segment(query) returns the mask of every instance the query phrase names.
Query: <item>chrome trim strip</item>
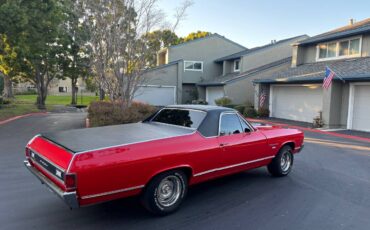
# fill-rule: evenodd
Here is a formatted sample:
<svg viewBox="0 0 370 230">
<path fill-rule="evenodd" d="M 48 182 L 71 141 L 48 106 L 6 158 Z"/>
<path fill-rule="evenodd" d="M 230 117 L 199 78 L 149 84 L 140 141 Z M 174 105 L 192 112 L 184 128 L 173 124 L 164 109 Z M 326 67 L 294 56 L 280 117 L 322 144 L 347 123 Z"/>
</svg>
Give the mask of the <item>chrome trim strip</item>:
<svg viewBox="0 0 370 230">
<path fill-rule="evenodd" d="M 124 144 L 111 146 L 94 149 L 78 152 L 75 153 L 72 158 L 67 169 L 66 173 L 69 173 L 70 171 L 71 166 L 76 156 L 86 153 L 94 151 L 98 151 L 107 149 L 119 147 L 123 147 L 128 145 L 139 144 L 153 141 L 162 140 L 179 137 L 188 136 L 195 134 L 197 131 L 198 130 L 194 130 L 193 132 L 186 134 L 185 134 L 174 136 L 163 138 L 159 138 L 142 141 L 127 143 Z"/>
<path fill-rule="evenodd" d="M 27 146 L 33 142 L 36 138 L 41 136 L 41 134 L 38 134 L 34 136 L 27 144 L 26 149 L 27 147 Z"/>
<path fill-rule="evenodd" d="M 146 186 L 144 185 L 138 185 L 140 186 L 136 186 L 123 189 L 116 190 L 108 192 L 101 193 L 97 194 L 82 196 L 81 199 L 87 199 L 99 197 L 104 196 L 110 195 L 118 193 L 126 192 L 134 190 L 140 189 Z"/>
<path fill-rule="evenodd" d="M 268 156 L 270 157 L 266 157 L 250 161 L 244 162 L 237 164 L 227 166 L 213 169 L 202 172 L 195 174 L 194 173 L 194 177 L 201 176 L 205 174 L 211 173 L 228 169 L 245 165 L 261 161 L 274 158 L 276 156 Z"/>
</svg>

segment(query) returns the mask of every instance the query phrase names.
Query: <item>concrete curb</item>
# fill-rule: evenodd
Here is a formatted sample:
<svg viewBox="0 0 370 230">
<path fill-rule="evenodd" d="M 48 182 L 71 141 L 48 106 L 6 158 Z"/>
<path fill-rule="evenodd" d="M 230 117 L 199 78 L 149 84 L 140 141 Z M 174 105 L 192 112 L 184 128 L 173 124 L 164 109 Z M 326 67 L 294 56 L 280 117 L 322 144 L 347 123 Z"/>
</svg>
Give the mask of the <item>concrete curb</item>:
<svg viewBox="0 0 370 230">
<path fill-rule="evenodd" d="M 30 116 L 37 115 L 45 115 L 49 112 L 37 112 L 35 113 L 31 113 L 17 116 L 9 118 L 5 120 L 1 120 L 0 123 L 0 125 L 2 125 L 18 119 L 23 118 Z"/>
<path fill-rule="evenodd" d="M 303 127 L 299 126 L 289 125 L 290 124 L 277 123 L 269 121 L 256 119 L 250 118 L 246 118 L 248 121 L 255 122 L 263 123 L 272 125 L 276 126 L 280 126 L 285 127 L 297 129 L 304 131 L 312 132 L 327 135 L 349 139 L 360 141 L 369 142 L 370 144 L 370 138 L 355 136 L 345 134 L 341 134 L 332 132 L 324 131 L 316 129 Z"/>
</svg>

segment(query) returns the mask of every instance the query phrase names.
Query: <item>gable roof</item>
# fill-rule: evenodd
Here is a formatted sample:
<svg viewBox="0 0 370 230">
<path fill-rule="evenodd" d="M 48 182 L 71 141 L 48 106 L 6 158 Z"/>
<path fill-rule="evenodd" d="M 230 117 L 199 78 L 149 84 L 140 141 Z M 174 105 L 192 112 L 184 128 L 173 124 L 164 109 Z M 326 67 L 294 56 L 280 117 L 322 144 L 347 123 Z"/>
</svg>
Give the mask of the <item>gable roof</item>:
<svg viewBox="0 0 370 230">
<path fill-rule="evenodd" d="M 241 73 L 236 72 L 227 74 L 227 75 L 222 76 L 206 81 L 201 82 L 196 85 L 201 86 L 221 86 L 232 82 L 250 77 L 261 72 L 277 66 L 291 62 L 291 57 L 290 57 L 283 59 L 264 65 Z"/>
<path fill-rule="evenodd" d="M 215 59 L 217 60 L 213 61 L 217 63 L 225 61 L 229 61 L 241 58 L 243 56 L 249 55 L 255 52 L 272 47 L 289 41 L 297 39 L 301 37 L 304 38 L 309 36 L 306 35 L 301 35 L 297 36 L 281 40 L 278 41 L 274 43 L 270 43 L 259 47 L 257 47 L 250 49 L 246 49 L 240 52 L 235 53 L 221 58 Z"/>
<path fill-rule="evenodd" d="M 353 24 L 338 28 L 334 30 L 321 34 L 308 38 L 302 41 L 297 43 L 297 45 L 301 45 L 303 46 L 307 45 L 316 44 L 320 42 L 323 42 L 342 38 L 352 36 L 359 35 L 365 33 L 370 33 L 370 18 L 363 20 Z"/>
<path fill-rule="evenodd" d="M 260 83 L 274 83 L 315 82 L 322 82 L 325 76 L 325 70 L 327 66 L 333 70 L 337 74 L 345 80 L 352 81 L 358 81 L 363 80 L 370 81 L 370 57 L 365 57 L 361 58 L 345 59 L 339 60 L 313 63 L 305 64 L 283 71 L 278 72 L 270 76 L 269 79 L 258 79 L 253 82 Z M 339 80 L 336 77 L 335 80 Z"/>
<path fill-rule="evenodd" d="M 145 73 L 161 69 L 166 68 L 173 65 L 178 64 L 178 63 L 183 61 L 183 59 L 178 59 L 180 60 L 173 61 L 166 64 L 150 68 L 149 68 L 145 70 L 144 69 L 144 73 Z"/>
<path fill-rule="evenodd" d="M 223 36 L 216 33 L 212 33 L 212 34 L 205 37 L 199 38 L 189 41 L 175 45 L 169 46 L 168 49 L 175 48 L 186 45 L 196 42 L 202 41 L 213 37 L 217 37 L 222 39 L 237 46 L 238 46 L 243 49 L 247 49 L 247 48 L 227 38 Z"/>
</svg>

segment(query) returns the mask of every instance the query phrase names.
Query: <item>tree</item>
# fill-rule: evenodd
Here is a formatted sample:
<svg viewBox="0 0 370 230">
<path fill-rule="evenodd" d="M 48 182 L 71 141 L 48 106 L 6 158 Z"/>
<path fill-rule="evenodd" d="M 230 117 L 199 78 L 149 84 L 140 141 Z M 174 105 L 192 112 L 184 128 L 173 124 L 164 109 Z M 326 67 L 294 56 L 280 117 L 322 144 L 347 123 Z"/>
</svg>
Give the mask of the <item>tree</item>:
<svg viewBox="0 0 370 230">
<path fill-rule="evenodd" d="M 213 33 L 202 31 L 196 31 L 198 32 L 193 32 L 186 36 L 187 37 L 182 38 L 182 42 L 186 42 L 200 38 L 206 37 L 212 34 Z"/>
<path fill-rule="evenodd" d="M 170 30 L 155 30 L 157 31 L 150 32 L 144 35 L 143 39 L 150 53 L 148 57 L 148 67 L 152 67 L 156 66 L 157 60 L 157 52 L 161 49 L 165 47 L 170 47 L 168 46 L 179 44 L 181 40 L 180 39 L 175 33 Z"/>
<path fill-rule="evenodd" d="M 68 16 L 66 20 L 63 24 L 63 33 L 62 37 L 61 42 L 63 46 L 63 53 L 60 54 L 61 62 L 61 66 L 63 77 L 67 77 L 71 79 L 71 87 L 72 91 L 71 104 L 76 106 L 77 102 L 77 92 L 78 94 L 77 82 L 79 78 L 86 79 L 86 76 L 89 74 L 91 50 L 88 43 L 89 39 L 88 26 L 85 19 L 81 17 L 83 8 L 83 1 L 66 1 L 65 3 L 68 11 L 66 12 Z"/>
<path fill-rule="evenodd" d="M 46 100 L 48 87 L 51 81 L 57 77 L 61 77 L 60 58 L 62 51 L 62 46 L 60 43 L 61 31 L 61 26 L 65 16 L 64 1 L 50 0 L 35 0 L 31 1 L 25 0 L 3 0 L 0 9 L 0 34 L 5 34 L 11 47 L 15 48 L 17 53 L 18 61 L 21 71 L 29 80 L 35 84 L 38 94 L 36 103 L 39 109 L 44 109 Z"/>
<path fill-rule="evenodd" d="M 0 33 L 0 76 L 2 77 L 3 85 L 4 87 L 0 90 L 2 91 L 1 93 L 4 98 L 12 98 L 14 97 L 12 87 L 12 80 L 11 80 L 16 74 L 15 68 L 16 64 L 17 55 L 15 51 L 10 45 L 7 40 L 6 35 L 1 35 Z"/>
</svg>

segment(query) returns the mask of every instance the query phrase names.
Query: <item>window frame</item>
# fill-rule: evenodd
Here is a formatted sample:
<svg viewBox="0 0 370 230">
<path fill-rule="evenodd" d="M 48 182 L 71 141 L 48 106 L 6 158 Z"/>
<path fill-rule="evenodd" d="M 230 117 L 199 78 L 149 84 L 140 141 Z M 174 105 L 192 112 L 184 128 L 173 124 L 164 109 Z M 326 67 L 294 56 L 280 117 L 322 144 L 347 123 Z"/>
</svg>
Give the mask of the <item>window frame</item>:
<svg viewBox="0 0 370 230">
<path fill-rule="evenodd" d="M 172 126 L 177 127 L 179 127 L 192 130 L 195 131 L 198 129 L 206 118 L 207 114 L 207 112 L 203 111 L 203 110 L 183 108 L 170 108 L 164 107 L 158 111 L 152 116 L 148 122 L 157 123 L 164 125 Z M 175 110 L 190 111 L 201 112 L 206 114 L 202 121 L 199 123 L 198 127 L 195 128 L 178 125 L 177 125 L 166 123 L 155 121 L 153 120 L 164 110 Z"/>
<path fill-rule="evenodd" d="M 351 37 L 337 40 L 320 43 L 316 45 L 316 60 L 317 62 L 330 60 L 347 59 L 345 58 L 361 57 L 362 55 L 362 36 L 353 36 L 355 37 Z M 350 41 L 353 40 L 357 40 L 355 39 L 359 39 L 359 53 L 350 55 L 351 54 L 339 56 L 340 50 L 340 43 L 346 41 L 348 41 L 348 49 L 350 49 Z M 326 45 L 326 57 L 328 54 L 328 45 L 332 43 L 336 43 L 336 48 L 335 57 L 330 57 L 320 58 L 320 46 L 322 45 Z"/>
<path fill-rule="evenodd" d="M 228 111 L 226 112 L 221 112 L 219 116 L 218 133 L 218 135 L 216 136 L 220 137 L 236 135 L 237 134 L 225 135 L 221 136 L 221 126 L 222 116 L 228 114 L 233 114 L 237 116 L 239 121 L 240 126 L 243 128 L 242 121 L 244 121 L 250 129 L 250 132 L 247 133 L 251 133 L 255 131 L 255 128 L 246 120 L 237 112 Z M 239 134 L 246 134 L 246 133 L 243 129 L 242 132 Z"/>
<path fill-rule="evenodd" d="M 184 72 L 187 71 L 203 72 L 203 63 L 204 65 L 203 61 L 191 61 L 187 60 L 185 61 L 184 62 Z M 201 65 L 201 69 L 193 69 L 195 68 L 191 69 L 187 69 L 186 66 L 187 66 L 186 63 L 191 63 L 193 64 L 193 68 L 195 63 L 200 63 Z"/>
<path fill-rule="evenodd" d="M 234 67 L 234 72 L 240 72 L 240 66 L 241 61 L 242 60 L 238 59 L 233 61 L 235 62 L 233 63 Z M 236 68 L 236 64 L 238 61 L 238 67 L 239 67 L 237 70 Z"/>
</svg>

